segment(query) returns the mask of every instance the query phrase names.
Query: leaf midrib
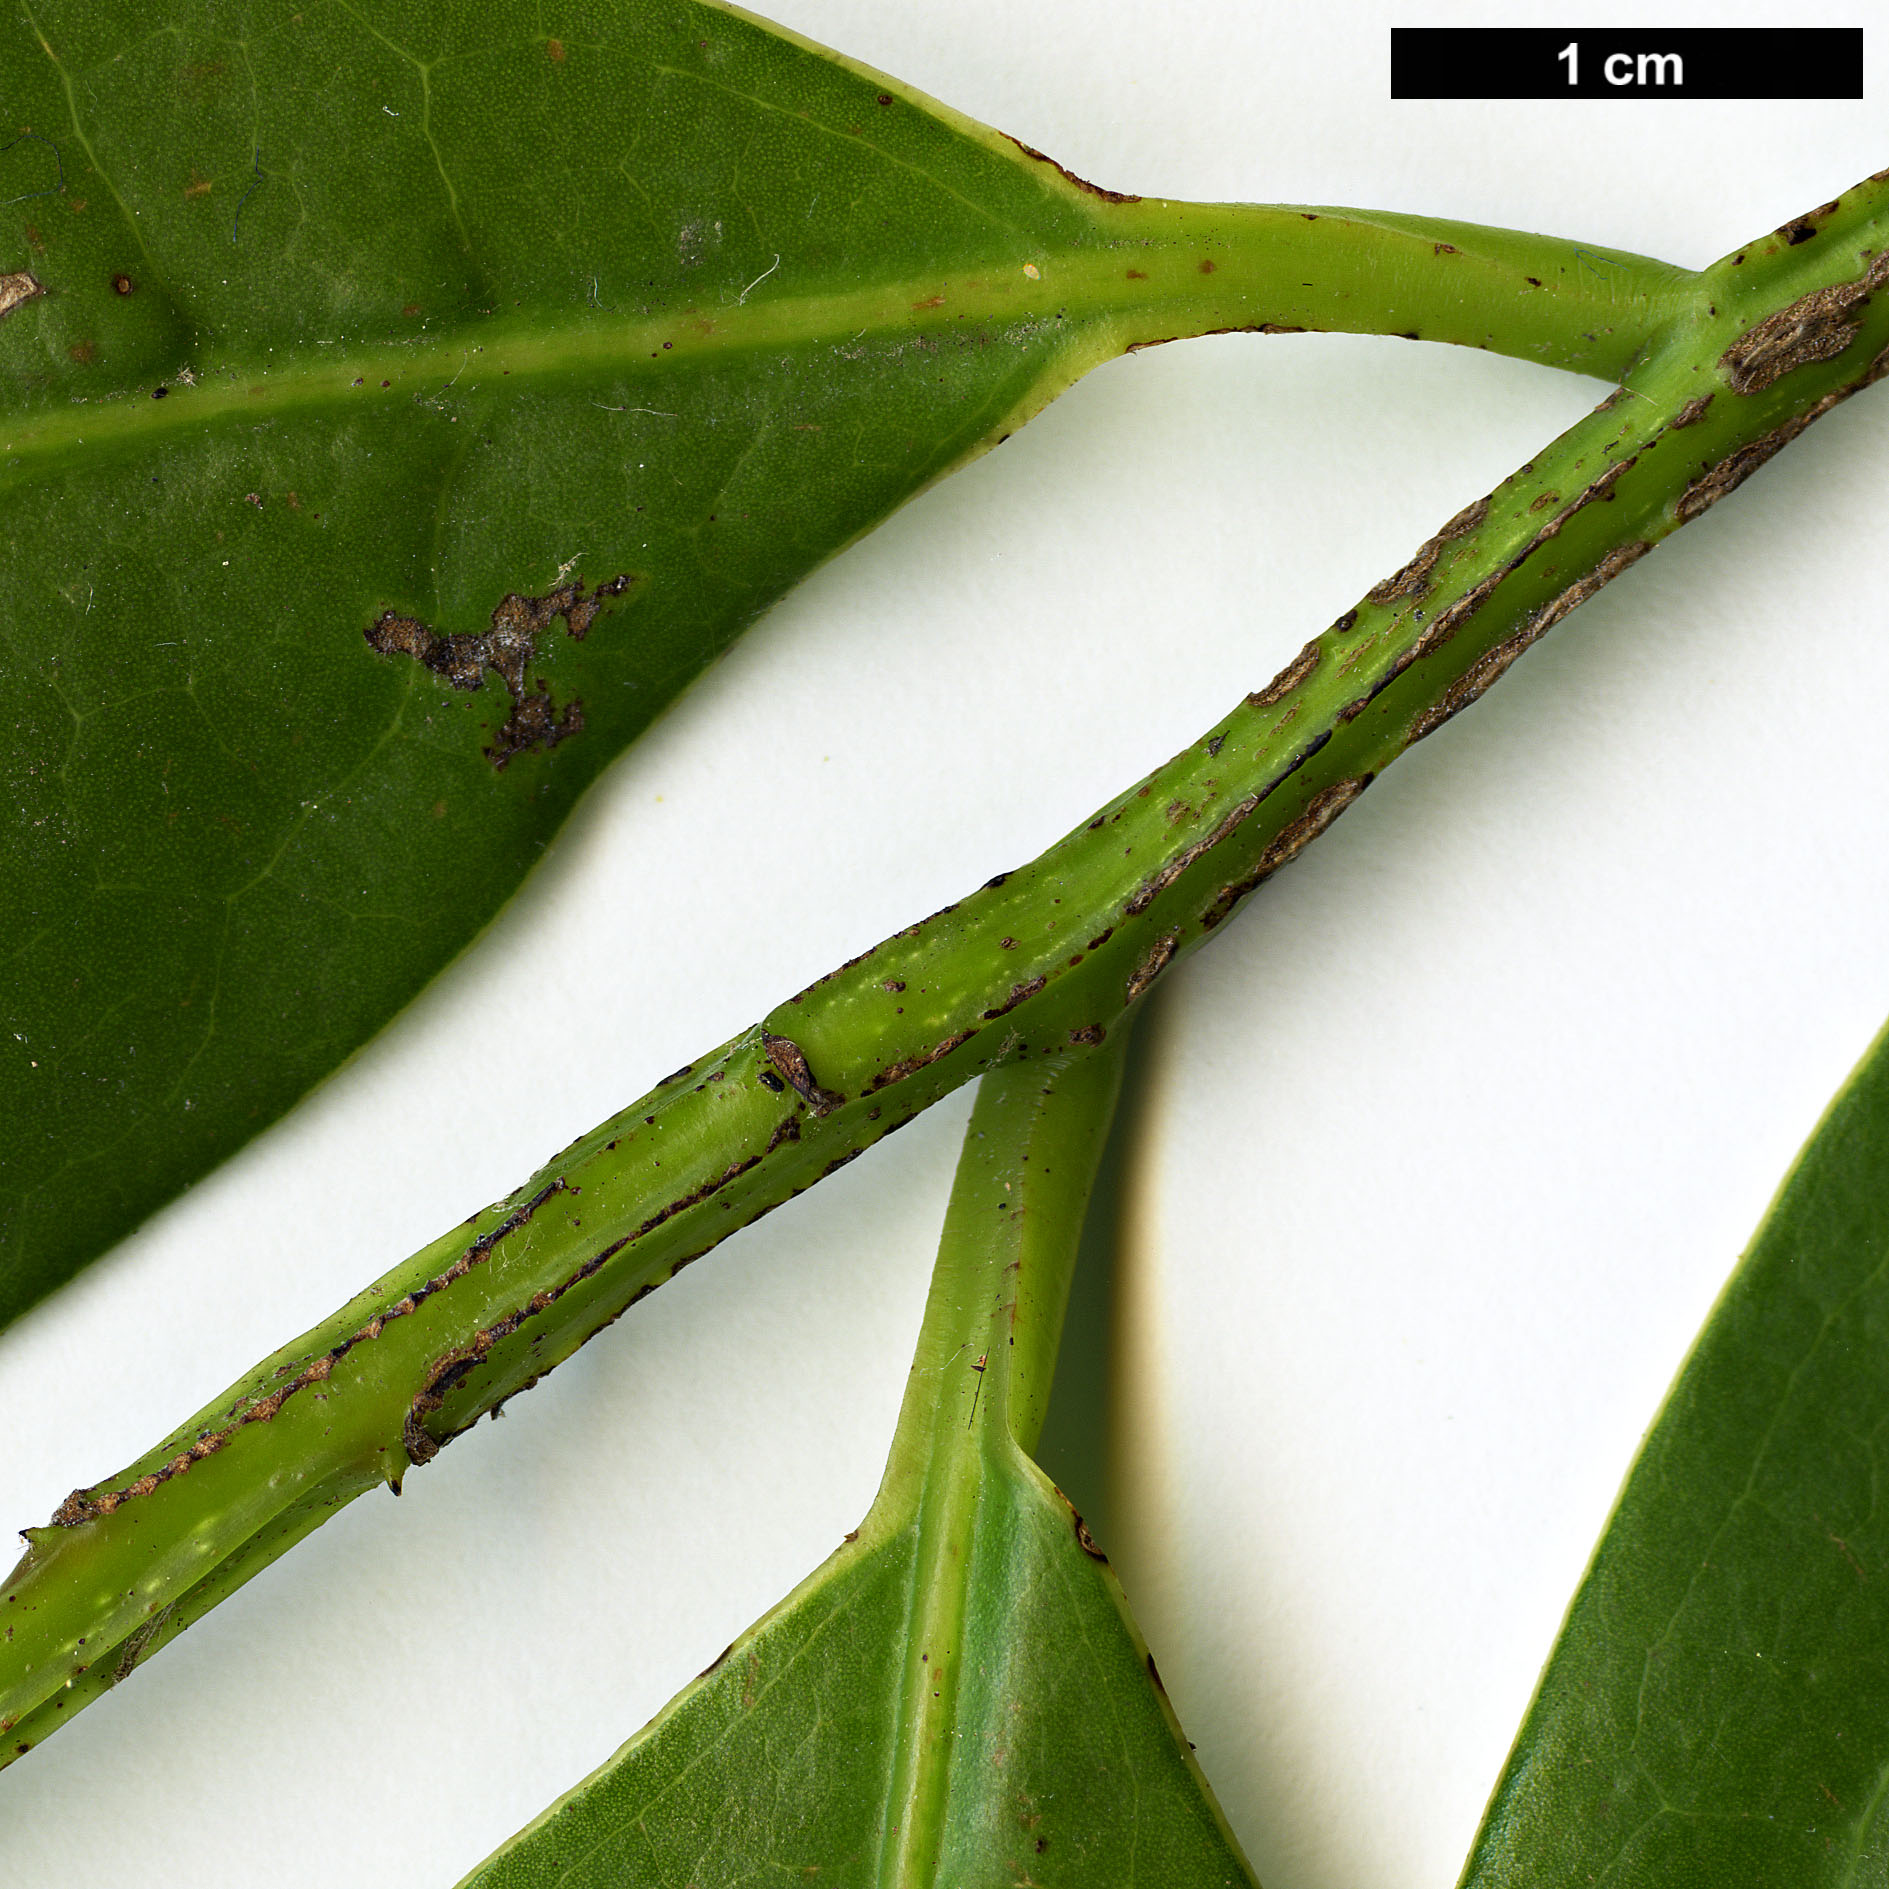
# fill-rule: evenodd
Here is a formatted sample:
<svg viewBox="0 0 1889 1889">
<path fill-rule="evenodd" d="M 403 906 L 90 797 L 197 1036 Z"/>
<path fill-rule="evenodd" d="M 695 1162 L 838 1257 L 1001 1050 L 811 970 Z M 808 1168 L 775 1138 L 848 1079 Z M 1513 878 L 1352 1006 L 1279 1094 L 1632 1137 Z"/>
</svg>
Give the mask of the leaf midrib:
<svg viewBox="0 0 1889 1889">
<path fill-rule="evenodd" d="M 1122 272 L 1113 259 L 1075 253 L 1036 261 L 1040 279 L 994 289 L 984 276 L 928 277 L 839 293 L 780 297 L 743 306 L 691 307 L 612 324 L 566 319 L 527 328 L 512 316 L 487 317 L 434 336 L 366 344 L 328 343 L 269 352 L 282 356 L 261 367 L 211 352 L 190 365 L 198 384 L 167 381 L 0 420 L 0 449 L 10 473 L 77 448 L 165 439 L 215 421 L 325 408 L 339 412 L 382 398 L 439 399 L 461 374 L 465 393 L 507 377 L 522 388 L 608 374 L 639 376 L 658 388 L 682 366 L 823 342 L 849 347 L 870 337 L 937 337 L 997 323 L 1033 338 L 1049 325 L 1125 312 L 1173 297 L 1150 297 L 1150 284 L 1106 281 Z"/>
</svg>

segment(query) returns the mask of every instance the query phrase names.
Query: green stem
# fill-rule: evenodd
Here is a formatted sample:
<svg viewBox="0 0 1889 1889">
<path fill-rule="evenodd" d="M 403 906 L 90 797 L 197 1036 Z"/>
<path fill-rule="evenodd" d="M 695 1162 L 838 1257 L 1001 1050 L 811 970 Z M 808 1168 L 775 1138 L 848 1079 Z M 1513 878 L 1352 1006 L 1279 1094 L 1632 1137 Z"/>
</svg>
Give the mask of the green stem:
<svg viewBox="0 0 1889 1889">
<path fill-rule="evenodd" d="M 1689 302 L 1699 282 L 1693 272 L 1635 255 L 1557 239 L 1440 220 L 1323 207 L 1215 205 L 1134 199 L 1105 205 L 1098 219 L 1111 240 L 1108 254 L 1074 256 L 1057 269 L 1080 283 L 1070 299 L 1085 311 L 1108 309 L 1115 343 L 1125 349 L 1207 332 L 1320 330 L 1400 336 L 1485 349 L 1607 379 L 1618 379 Z"/>
<path fill-rule="evenodd" d="M 881 1490 L 861 1530 L 862 1547 L 914 1527 L 919 1546 L 894 1761 L 893 1790 L 878 1880 L 920 1889 L 934 1880 L 945 1821 L 975 1533 L 994 1452 L 1030 1451 L 1041 1429 L 1086 1205 L 1118 1096 L 1126 1031 L 1097 1051 L 992 1071 L 981 1086 L 956 1175 L 912 1371 Z"/>
<path fill-rule="evenodd" d="M 72 1496 L 33 1541 L 0 1602 L 0 1759 L 26 1749 L 182 1620 L 258 1568 L 322 1514 L 422 1462 L 725 1236 L 810 1185 L 972 1075 L 1103 1041 L 1158 977 L 1338 816 L 1393 759 L 1480 695 L 1531 642 L 1668 534 L 1708 508 L 1820 414 L 1883 372 L 1889 347 L 1889 274 L 1889 172 L 1706 271 L 1620 390 L 1486 498 L 1477 501 L 1200 740 L 1032 862 L 853 960 L 566 1150 L 515 1194 L 434 1243 L 269 1360 L 121 1475 Z"/>
</svg>

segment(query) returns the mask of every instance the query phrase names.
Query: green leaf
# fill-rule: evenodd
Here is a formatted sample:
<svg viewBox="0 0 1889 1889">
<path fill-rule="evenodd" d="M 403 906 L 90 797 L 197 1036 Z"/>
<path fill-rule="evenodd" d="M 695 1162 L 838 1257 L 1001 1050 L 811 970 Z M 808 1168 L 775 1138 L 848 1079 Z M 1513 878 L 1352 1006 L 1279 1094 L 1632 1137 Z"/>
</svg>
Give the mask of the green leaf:
<svg viewBox="0 0 1889 1889">
<path fill-rule="evenodd" d="M 1889 1327 L 1889 1034 L 1878 1038 L 1799 1157 L 1668 1396 L 1576 1597 L 1462 1879 L 1478 1888 L 1603 1881 L 1620 1889 L 1843 1885 L 1882 1880 L 1889 1857 L 1883 1786 L 1889 1767 L 1889 1519 L 1878 1497 L 1879 1440 L 1889 1419 L 1882 1336 Z"/>
<path fill-rule="evenodd" d="M 0 158 L 0 484 L 7 498 L 0 689 L 11 824 L 0 848 L 9 901 L 0 940 L 0 1322 L 12 1317 L 273 1118 L 356 1048 L 493 915 L 596 773 L 773 598 L 928 482 L 1000 439 L 1091 365 L 1136 344 L 1214 328 L 1318 325 L 1420 333 L 1608 373 L 1625 365 L 1682 273 L 1615 255 L 1601 294 L 1593 250 L 1399 219 L 1116 202 L 999 135 L 744 16 L 690 0 L 542 15 L 540 8 L 253 3 L 151 32 L 143 9 L 67 0 L 26 9 L 0 33 L 0 68 L 19 133 Z M 763 727 L 741 751 L 757 767 L 793 730 Z"/>
<path fill-rule="evenodd" d="M 1114 1107 L 1125 1030 L 1101 1051 L 996 1071 L 985 1079 L 965 1142 L 899 1429 L 880 1495 L 858 1533 L 595 1774 L 467 1879 L 467 1889 L 568 1889 L 686 1881 L 699 1889 L 800 1879 L 859 1885 L 1145 1882 L 1191 1889 L 1251 1882 L 1177 1725 L 1116 1581 L 1080 1519 L 1027 1455 L 1041 1427 L 1083 1210 Z"/>
<path fill-rule="evenodd" d="M 9 890 L 0 1090 L 0 1320 L 15 1314 L 285 1108 L 368 1036 L 493 914 L 596 773 L 780 591 L 950 465 L 990 443 L 1074 375 L 1069 333 L 1043 312 L 941 332 L 912 306 L 947 276 L 1064 248 L 1085 232 L 1075 193 L 1053 171 L 744 18 L 699 5 L 639 6 L 541 31 L 538 9 L 257 5 L 153 34 L 139 8 L 42 5 L 0 35 L 10 113 L 33 130 L 0 153 L 5 261 L 38 289 L 0 321 L 0 450 L 7 501 L 0 690 L 10 815 L 0 863 Z"/>
</svg>

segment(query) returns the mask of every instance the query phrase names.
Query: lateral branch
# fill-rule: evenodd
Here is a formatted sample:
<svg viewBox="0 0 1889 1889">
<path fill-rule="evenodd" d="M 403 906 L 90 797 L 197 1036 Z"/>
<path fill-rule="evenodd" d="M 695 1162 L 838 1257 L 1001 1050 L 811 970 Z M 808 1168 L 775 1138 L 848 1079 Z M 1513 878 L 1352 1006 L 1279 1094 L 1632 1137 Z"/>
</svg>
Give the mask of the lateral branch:
<svg viewBox="0 0 1889 1889">
<path fill-rule="evenodd" d="M 1161 976 L 1353 804 L 1395 758 L 1479 698 L 1541 635 L 1672 533 L 1720 501 L 1816 419 L 1889 368 L 1889 171 L 1708 269 L 1612 395 L 1493 492 L 1473 502 L 1203 737 L 1029 863 L 864 952 L 567 1149 L 515 1192 L 417 1254 L 263 1364 L 119 1475 L 71 1494 L 30 1545 L 0 1597 L 0 1763 L 11 1762 L 356 1494 L 401 1478 L 718 1242 L 820 1179 L 983 1069 L 1050 1058 L 1105 1040 Z"/>
</svg>

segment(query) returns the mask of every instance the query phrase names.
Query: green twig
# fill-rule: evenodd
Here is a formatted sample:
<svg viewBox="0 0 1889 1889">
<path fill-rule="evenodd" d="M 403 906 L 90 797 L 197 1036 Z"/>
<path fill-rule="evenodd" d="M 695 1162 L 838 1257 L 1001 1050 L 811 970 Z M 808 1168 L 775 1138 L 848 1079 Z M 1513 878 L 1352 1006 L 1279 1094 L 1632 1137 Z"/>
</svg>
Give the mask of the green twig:
<svg viewBox="0 0 1889 1889">
<path fill-rule="evenodd" d="M 1204 737 L 1041 856 L 832 973 L 572 1146 L 512 1196 L 431 1245 L 262 1366 L 119 1476 L 70 1496 L 7 1583 L 0 1665 L 0 1758 L 22 1752 L 121 1673 L 133 1634 L 144 1655 L 335 1509 L 381 1480 L 393 1484 L 688 1263 L 983 1070 L 1102 1041 L 1159 976 L 1345 810 L 1395 757 L 1477 698 L 1536 638 L 1666 536 L 1714 504 L 1819 415 L 1884 372 L 1889 356 L 1888 172 L 1704 272 L 1615 394 L 1486 498 L 1477 500 Z"/>
<path fill-rule="evenodd" d="M 1031 1451 L 1042 1428 L 1085 1207 L 1118 1096 L 1126 1032 L 1121 1040 L 1086 1054 L 996 1071 L 980 1091 L 960 1158 L 915 1358 L 882 1488 L 861 1531 L 861 1546 L 913 1527 L 926 1552 L 914 1578 L 909 1671 L 905 1674 L 881 1879 L 902 1884 L 934 1881 L 946 1814 L 951 1750 L 966 1629 L 970 1543 L 987 1477 L 986 1455 Z"/>
</svg>

